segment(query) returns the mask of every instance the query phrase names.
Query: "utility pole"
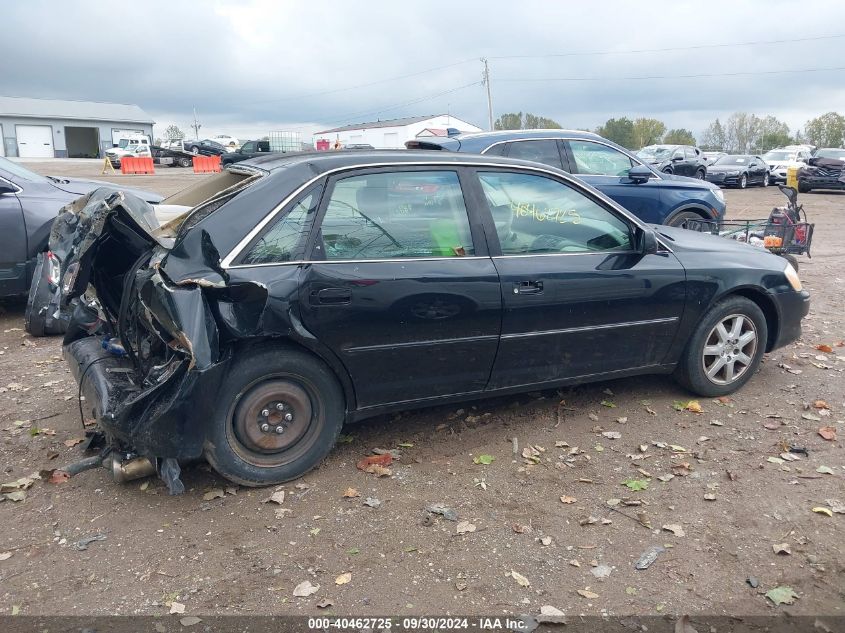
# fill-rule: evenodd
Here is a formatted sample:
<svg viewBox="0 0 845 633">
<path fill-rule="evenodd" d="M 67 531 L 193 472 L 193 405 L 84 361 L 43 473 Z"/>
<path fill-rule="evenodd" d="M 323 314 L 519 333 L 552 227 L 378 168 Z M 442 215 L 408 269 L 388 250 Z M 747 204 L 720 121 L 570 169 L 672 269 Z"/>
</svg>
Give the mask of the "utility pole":
<svg viewBox="0 0 845 633">
<path fill-rule="evenodd" d="M 191 126 L 194 130 L 195 134 L 194 135 L 194 140 L 199 140 L 199 130 L 202 126 L 198 121 L 195 106 L 193 109 L 193 123 Z"/>
<path fill-rule="evenodd" d="M 490 76 L 488 62 L 486 58 L 481 58 L 481 62 L 484 64 L 483 77 L 482 83 L 486 88 L 488 110 L 489 126 L 490 131 L 493 131 L 494 127 L 494 123 L 490 80 Z"/>
</svg>

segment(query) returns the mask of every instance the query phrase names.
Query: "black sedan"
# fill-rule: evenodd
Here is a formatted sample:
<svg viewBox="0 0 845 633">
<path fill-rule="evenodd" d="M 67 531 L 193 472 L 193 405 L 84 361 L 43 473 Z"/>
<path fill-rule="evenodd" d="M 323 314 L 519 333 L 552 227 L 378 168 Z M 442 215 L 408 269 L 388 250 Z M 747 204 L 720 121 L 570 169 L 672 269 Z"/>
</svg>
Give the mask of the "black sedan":
<svg viewBox="0 0 845 633">
<path fill-rule="evenodd" d="M 709 168 L 706 179 L 710 182 L 724 187 L 737 187 L 743 189 L 750 185 L 759 185 L 766 188 L 770 181 L 770 170 L 765 161 L 760 156 L 746 155 L 724 155 L 716 160 Z"/>
<path fill-rule="evenodd" d="M 211 156 L 215 155 L 222 156 L 229 153 L 229 149 L 220 143 L 209 139 L 203 139 L 205 140 L 185 142 L 185 146 L 191 153 L 199 155 Z"/>
<path fill-rule="evenodd" d="M 684 145 L 651 145 L 643 148 L 636 153 L 637 157 L 652 166 L 655 170 L 674 175 L 691 177 L 704 180 L 708 170 L 708 162 L 702 152 L 696 147 Z"/>
<path fill-rule="evenodd" d="M 387 412 L 639 374 L 673 374 L 684 388 L 707 397 L 734 393 L 756 373 L 763 353 L 796 340 L 810 303 L 795 271 L 784 259 L 751 246 L 678 228 L 648 226 L 578 178 L 544 165 L 506 158 L 420 151 L 399 152 L 324 152 L 260 158 L 234 165 L 178 196 L 192 210 L 159 228 L 147 202 L 95 191 L 82 211 L 56 219 L 51 247 L 62 255 L 64 299 L 81 298 L 65 339 L 64 355 L 81 388 L 83 416 L 97 420 L 117 473 L 123 457 L 136 456 L 157 467 L 173 492 L 180 490 L 178 461 L 203 455 L 222 476 L 245 485 L 264 485 L 296 478 L 318 464 L 330 451 L 344 423 Z"/>
</svg>

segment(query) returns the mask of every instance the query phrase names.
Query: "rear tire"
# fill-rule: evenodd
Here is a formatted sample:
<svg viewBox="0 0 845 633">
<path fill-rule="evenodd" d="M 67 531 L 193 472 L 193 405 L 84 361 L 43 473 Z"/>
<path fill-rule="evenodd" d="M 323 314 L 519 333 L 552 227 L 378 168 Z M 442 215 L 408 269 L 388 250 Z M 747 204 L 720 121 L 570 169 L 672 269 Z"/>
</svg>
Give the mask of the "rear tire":
<svg viewBox="0 0 845 633">
<path fill-rule="evenodd" d="M 48 319 L 46 311 L 52 297 L 52 293 L 44 264 L 45 260 L 45 253 L 38 253 L 25 309 L 25 330 L 33 336 L 38 337 L 63 334 L 66 330 L 66 322 L 62 319 Z"/>
<path fill-rule="evenodd" d="M 696 173 L 695 177 L 700 180 L 705 180 L 706 176 L 706 174 L 705 170 L 698 170 Z"/>
<path fill-rule="evenodd" d="M 768 172 L 766 172 L 763 179 L 761 186 L 765 188 L 769 186 L 769 183 L 770 177 Z"/>
<path fill-rule="evenodd" d="M 704 218 L 696 212 L 688 211 L 682 211 L 671 218 L 667 223 L 668 226 L 684 228 L 685 223 L 689 220 L 693 220 L 702 221 Z"/>
<path fill-rule="evenodd" d="M 206 458 L 215 470 L 225 478 L 245 486 L 260 486 L 276 484 L 300 477 L 320 463 L 329 454 L 337 439 L 345 418 L 344 395 L 332 372 L 320 360 L 302 351 L 285 347 L 273 346 L 265 349 L 250 348 L 240 351 L 236 356 L 218 396 L 216 420 L 211 421 L 204 450 Z"/>
<path fill-rule="evenodd" d="M 181 167 L 185 168 L 193 166 L 192 165 L 192 160 L 186 157 L 181 157 L 183 158 L 179 158 L 178 163 Z"/>
<path fill-rule="evenodd" d="M 753 301 L 741 296 L 730 296 L 715 304 L 702 318 L 689 340 L 675 373 L 676 381 L 692 392 L 703 397 L 717 397 L 731 394 L 744 386 L 758 368 L 768 339 L 768 332 L 766 318 L 762 311 Z"/>
</svg>

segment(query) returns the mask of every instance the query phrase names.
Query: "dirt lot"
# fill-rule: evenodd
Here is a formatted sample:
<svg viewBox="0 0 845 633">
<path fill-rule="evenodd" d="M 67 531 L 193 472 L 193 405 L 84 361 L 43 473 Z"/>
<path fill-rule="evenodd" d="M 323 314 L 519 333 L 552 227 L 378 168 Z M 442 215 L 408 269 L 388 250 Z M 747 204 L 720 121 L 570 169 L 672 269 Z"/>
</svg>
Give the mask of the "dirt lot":
<svg viewBox="0 0 845 633">
<path fill-rule="evenodd" d="M 263 503 L 275 490 L 233 489 L 201 463 L 185 469 L 186 494 L 173 498 L 155 477 L 119 486 L 103 470 L 89 471 L 58 485 L 36 480 L 23 501 L 0 503 L 0 614 L 167 614 L 175 602 L 184 605 L 186 614 L 505 614 L 536 613 L 546 604 L 570 614 L 845 614 L 845 514 L 813 512 L 813 508 L 845 504 L 845 349 L 835 344 L 845 338 L 845 195 L 809 194 L 801 197 L 817 229 L 813 259 L 800 258 L 801 277 L 814 298 L 801 341 L 767 356 L 757 377 L 730 401 L 699 400 L 702 413 L 674 409 L 691 398 L 668 378 L 640 378 L 377 418 L 346 429 L 344 440 L 317 471 L 282 488 L 287 494 L 282 505 Z M 83 456 L 72 441 L 82 436 L 75 384 L 60 358 L 60 340 L 24 336 L 21 303 L 6 303 L 0 319 L 0 463 L 3 482 L 75 461 Z M 761 217 L 783 200 L 776 188 L 726 192 L 731 217 Z M 179 169 L 164 169 L 154 176 L 109 176 L 111 180 L 170 194 L 200 177 Z M 402 451 L 388 478 L 358 472 L 354 463 L 377 447 Z M 99 164 L 27 165 L 43 173 L 95 177 Z M 795 604 L 776 606 L 763 594 L 781 585 L 795 590 Z M 633 566 L 644 551 L 657 544 L 666 548 L 646 571 Z M 308 598 L 293 597 L 294 587 L 307 580 L 320 589 Z M 458 522 L 425 511 L 436 502 L 455 511 Z M 784 462 L 779 456 L 793 444 L 809 451 Z M 839 438 L 828 442 L 817 431 L 832 426 Z M 621 482 L 642 481 L 648 489 L 633 491 Z M 80 552 L 80 538 L 103 535 Z M 536 459 L 523 459 L 523 449 L 536 446 Z M 482 454 L 496 458 L 489 465 L 473 463 Z M 360 496 L 343 498 L 347 488 L 356 488 Z M 513 455 L 512 438 L 518 438 L 519 454 Z M 812 406 L 822 399 L 830 409 Z"/>
</svg>

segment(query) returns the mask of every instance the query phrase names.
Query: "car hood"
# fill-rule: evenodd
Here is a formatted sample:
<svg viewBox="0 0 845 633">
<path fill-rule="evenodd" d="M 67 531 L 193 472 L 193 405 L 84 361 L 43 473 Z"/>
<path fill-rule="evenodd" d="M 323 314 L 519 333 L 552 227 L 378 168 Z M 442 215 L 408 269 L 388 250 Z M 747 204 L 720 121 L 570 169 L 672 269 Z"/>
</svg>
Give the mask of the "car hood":
<svg viewBox="0 0 845 633">
<path fill-rule="evenodd" d="M 56 188 L 67 193 L 78 195 L 85 195 L 101 187 L 105 187 L 131 194 L 151 204 L 158 204 L 164 197 L 155 193 L 130 187 L 126 187 L 112 183 L 100 181 L 71 178 L 57 178 L 57 181 L 50 181 Z"/>
<path fill-rule="evenodd" d="M 692 189 L 707 189 L 719 191 L 719 187 L 708 182 L 700 179 L 672 174 L 661 173 L 659 177 L 663 180 L 672 182 L 676 186 L 681 186 Z"/>
<path fill-rule="evenodd" d="M 770 258 L 776 269 L 783 260 L 761 248 L 728 238 L 687 229 L 662 225 L 651 225 L 654 229 L 665 241 L 669 248 L 677 254 L 686 252 L 739 253 L 746 255 L 750 253 L 759 254 L 762 259 Z"/>
</svg>

